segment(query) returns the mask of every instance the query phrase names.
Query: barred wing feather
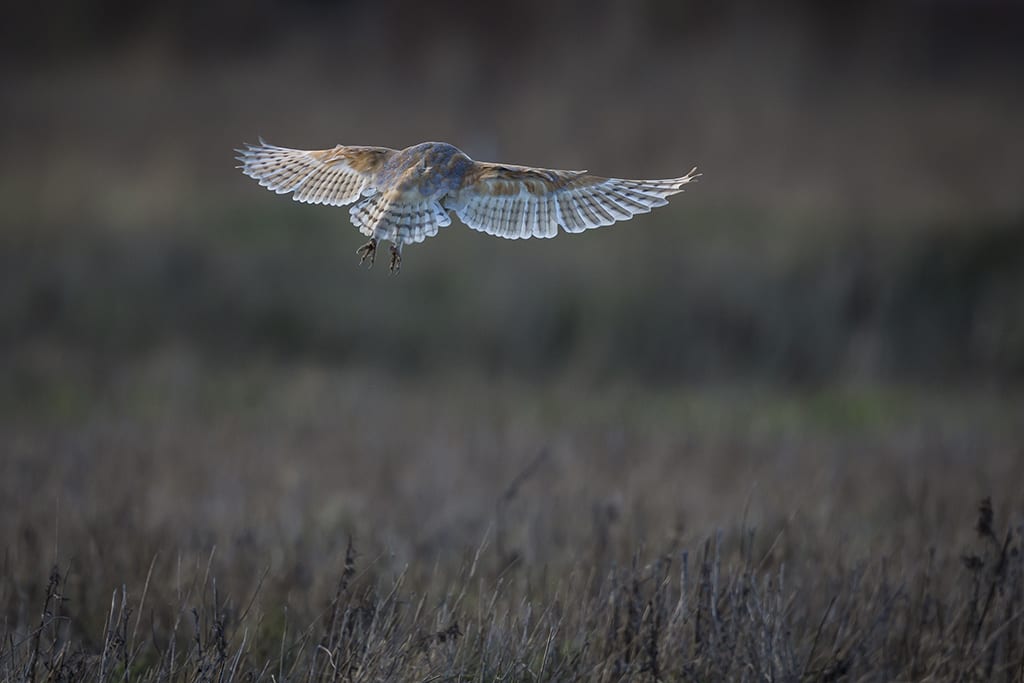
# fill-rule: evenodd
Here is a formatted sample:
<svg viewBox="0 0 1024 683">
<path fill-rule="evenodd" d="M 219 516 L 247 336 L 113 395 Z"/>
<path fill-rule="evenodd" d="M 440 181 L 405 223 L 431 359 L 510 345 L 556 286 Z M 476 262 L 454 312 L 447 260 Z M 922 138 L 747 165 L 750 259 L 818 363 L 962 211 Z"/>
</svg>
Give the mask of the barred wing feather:
<svg viewBox="0 0 1024 683">
<path fill-rule="evenodd" d="M 362 196 L 376 192 L 374 181 L 376 173 L 394 150 L 382 147 L 350 146 L 340 145 L 328 150 L 298 150 L 267 144 L 261 140 L 259 145 L 246 145 L 244 149 L 237 150 L 242 172 L 278 194 L 292 194 L 294 200 L 305 203 L 338 206 L 350 204 Z"/>
<path fill-rule="evenodd" d="M 699 176 L 695 168 L 683 177 L 658 180 L 634 180 L 598 177 L 583 171 L 567 171 L 484 163 L 476 163 L 460 190 L 449 197 L 446 206 L 454 211 L 467 226 L 485 233 L 509 239 L 550 238 L 558 234 L 558 227 L 571 234 L 629 219 L 636 215 L 667 204 L 667 197 L 683 191 L 682 187 Z"/>
</svg>

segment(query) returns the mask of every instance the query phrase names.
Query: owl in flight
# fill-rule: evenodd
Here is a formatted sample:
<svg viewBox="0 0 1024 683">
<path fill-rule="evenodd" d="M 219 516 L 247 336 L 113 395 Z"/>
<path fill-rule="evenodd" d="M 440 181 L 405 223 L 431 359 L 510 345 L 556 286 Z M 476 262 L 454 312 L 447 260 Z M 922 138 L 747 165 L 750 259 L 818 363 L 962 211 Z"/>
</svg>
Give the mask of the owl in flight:
<svg viewBox="0 0 1024 683">
<path fill-rule="evenodd" d="M 245 145 L 237 157 L 242 172 L 278 194 L 290 194 L 298 202 L 338 206 L 350 205 L 350 220 L 370 240 L 356 252 L 372 266 L 379 240 L 390 241 L 390 271 L 398 272 L 403 244 L 421 242 L 451 223 L 450 210 L 472 229 L 509 239 L 548 238 L 556 236 L 560 227 L 570 234 L 628 219 L 668 203 L 666 198 L 682 191 L 682 187 L 699 176 L 695 168 L 683 177 L 657 180 L 631 180 L 598 177 L 585 171 L 555 170 L 476 161 L 449 143 L 427 142 L 399 150 L 382 147 L 340 145 L 328 150 L 305 151 L 270 145 L 261 140 L 259 145 Z"/>
</svg>

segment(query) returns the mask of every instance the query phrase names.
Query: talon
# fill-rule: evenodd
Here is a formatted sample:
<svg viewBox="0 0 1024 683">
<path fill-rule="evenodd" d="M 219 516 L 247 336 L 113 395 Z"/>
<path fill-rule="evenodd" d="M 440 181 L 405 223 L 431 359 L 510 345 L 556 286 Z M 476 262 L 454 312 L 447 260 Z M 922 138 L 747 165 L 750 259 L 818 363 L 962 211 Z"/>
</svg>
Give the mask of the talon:
<svg viewBox="0 0 1024 683">
<path fill-rule="evenodd" d="M 391 254 L 390 267 L 390 271 L 392 274 L 396 274 L 400 271 L 401 263 L 400 247 L 393 244 L 390 247 Z"/>
<path fill-rule="evenodd" d="M 374 238 L 359 248 L 356 252 L 360 257 L 359 265 L 362 265 L 368 258 L 369 260 L 368 267 L 372 268 L 375 258 L 375 253 L 377 245 L 377 240 Z"/>
</svg>

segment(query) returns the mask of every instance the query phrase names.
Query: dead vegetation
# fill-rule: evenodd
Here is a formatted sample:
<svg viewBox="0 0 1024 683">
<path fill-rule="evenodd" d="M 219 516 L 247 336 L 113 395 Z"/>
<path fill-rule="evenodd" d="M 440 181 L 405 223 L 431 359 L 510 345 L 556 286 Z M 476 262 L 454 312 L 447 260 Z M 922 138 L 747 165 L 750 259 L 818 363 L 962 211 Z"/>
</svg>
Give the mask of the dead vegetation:
<svg viewBox="0 0 1024 683">
<path fill-rule="evenodd" d="M 5 680 L 188 680 L 211 681 L 260 680 L 571 680 L 604 681 L 639 680 L 908 680 L 1019 681 L 1024 673 L 1024 630 L 1020 622 L 1024 581 L 1018 534 L 1008 529 L 1000 541 L 992 527 L 991 502 L 982 503 L 977 554 L 965 554 L 960 572 L 936 566 L 935 551 L 910 573 L 881 557 L 850 567 L 821 567 L 815 586 L 807 586 L 806 568 L 769 567 L 751 552 L 752 533 L 739 547 L 724 547 L 720 533 L 694 549 L 606 567 L 579 567 L 554 580 L 547 600 L 530 600 L 501 580 L 479 577 L 477 559 L 456 576 L 446 594 L 432 595 L 407 588 L 404 574 L 389 582 L 366 580 L 349 544 L 332 599 L 310 613 L 294 614 L 266 593 L 261 581 L 252 595 L 227 595 L 208 566 L 171 605 L 147 605 L 148 579 L 139 592 L 115 589 L 102 630 L 82 634 L 67 580 L 70 569 L 54 568 L 45 587 L 37 624 L 6 628 L 1 670 Z M 168 629 L 158 627 L 157 611 L 173 619 Z"/>
<path fill-rule="evenodd" d="M 564 681 L 775 680 L 784 681 L 899 680 L 1021 681 L 1024 674 L 1024 581 L 1019 500 L 1020 454 L 1011 404 L 971 399 L 969 411 L 907 398 L 898 420 L 844 423 L 822 415 L 854 410 L 855 394 L 821 397 L 651 394 L 644 405 L 628 409 L 628 388 L 608 388 L 577 407 L 550 412 L 573 389 L 507 384 L 496 399 L 466 385 L 442 398 L 420 385 L 295 369 L 243 387 L 204 387 L 178 364 L 175 370 L 139 370 L 104 391 L 107 414 L 21 423 L 5 432 L 3 464 L 0 679 L 14 681 L 320 681 L 449 680 Z M 408 430 L 350 430 L 340 414 L 362 425 L 386 404 L 408 416 Z M 171 377 L 180 384 L 153 419 L 139 401 L 137 385 L 168 388 Z M 214 392 L 220 408 L 208 415 L 202 395 Z M 531 394 L 538 412 L 512 408 Z M 983 490 L 992 490 L 972 519 L 972 507 Z"/>
</svg>

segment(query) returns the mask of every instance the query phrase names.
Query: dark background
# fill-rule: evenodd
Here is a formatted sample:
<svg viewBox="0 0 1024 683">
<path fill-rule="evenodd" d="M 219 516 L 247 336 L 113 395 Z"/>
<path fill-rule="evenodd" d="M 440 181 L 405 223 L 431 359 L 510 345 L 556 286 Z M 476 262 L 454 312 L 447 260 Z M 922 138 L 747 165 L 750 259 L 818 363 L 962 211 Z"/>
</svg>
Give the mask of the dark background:
<svg viewBox="0 0 1024 683">
<path fill-rule="evenodd" d="M 20 4 L 10 10 L 3 42 L 2 192 L 5 207 L 0 322 L 7 359 L 46 344 L 106 365 L 175 345 L 204 356 L 262 353 L 345 366 L 369 364 L 401 373 L 442 371 L 451 365 L 491 373 L 577 373 L 671 381 L 759 378 L 786 382 L 868 380 L 1016 384 L 1024 371 L 1023 97 L 1018 84 L 1024 49 L 1017 33 L 1024 9 L 1012 2 L 704 3 L 278 3 L 183 3 L 168 7 L 119 2 Z M 677 176 L 697 164 L 706 176 L 668 208 L 624 226 L 549 243 L 503 243 L 458 227 L 411 251 L 400 279 L 357 270 L 352 255 L 359 239 L 343 210 L 298 206 L 263 192 L 233 169 L 232 148 L 261 136 L 280 145 L 319 149 L 339 143 L 404 146 L 428 139 L 451 141 L 475 157 L 636 178 Z"/>
</svg>

